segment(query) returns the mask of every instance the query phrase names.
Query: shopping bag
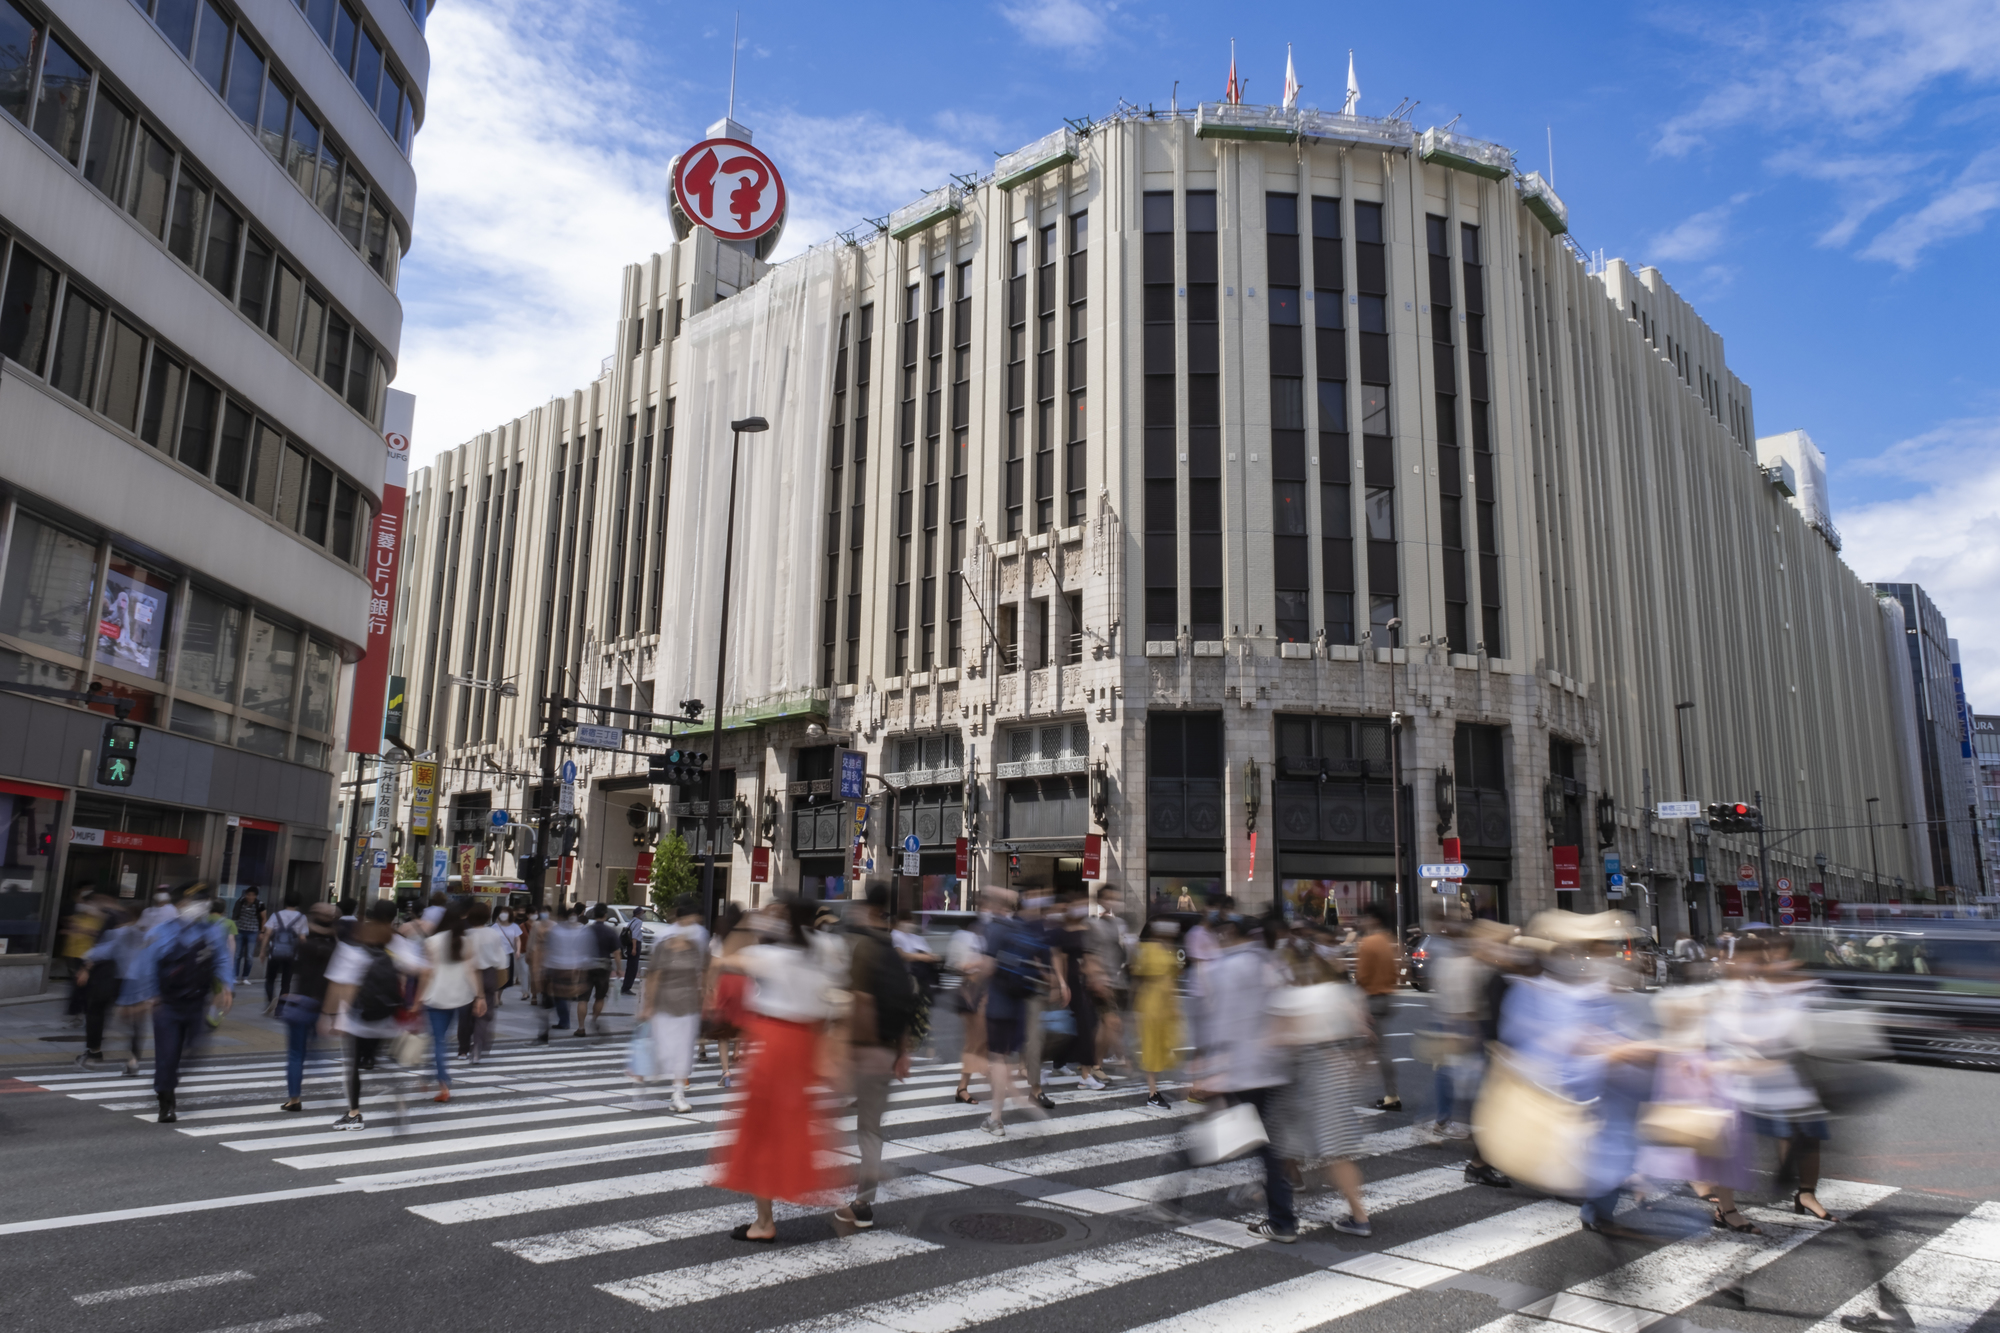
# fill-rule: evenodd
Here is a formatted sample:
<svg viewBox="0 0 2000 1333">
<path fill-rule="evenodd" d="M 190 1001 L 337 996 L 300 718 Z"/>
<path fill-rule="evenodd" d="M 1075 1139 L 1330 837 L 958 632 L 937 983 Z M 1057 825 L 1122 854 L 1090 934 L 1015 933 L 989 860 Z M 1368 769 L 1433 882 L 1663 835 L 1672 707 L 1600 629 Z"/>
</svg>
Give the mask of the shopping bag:
<svg viewBox="0 0 2000 1333">
<path fill-rule="evenodd" d="M 657 1076 L 658 1067 L 655 1049 L 650 1032 L 650 1019 L 639 1022 L 632 1034 L 627 1046 L 626 1072 L 630 1077 L 643 1082 L 653 1081 Z"/>
<path fill-rule="evenodd" d="M 1203 1166 L 1229 1161 L 1260 1149 L 1269 1142 L 1263 1123 L 1255 1107 L 1248 1103 L 1237 1103 L 1193 1121 L 1186 1130 L 1186 1148 L 1189 1159 L 1196 1165 Z"/>
<path fill-rule="evenodd" d="M 1695 1104 L 1651 1102 L 1641 1106 L 1636 1125 L 1637 1134 L 1642 1141 L 1660 1146 L 1686 1148 L 1703 1157 L 1722 1158 L 1728 1156 L 1734 1112 L 1728 1109 Z"/>
<path fill-rule="evenodd" d="M 406 1070 L 417 1070 L 425 1068 L 430 1063 L 431 1051 L 431 1038 L 427 1029 L 408 1029 L 393 1039 L 390 1049 L 390 1057 L 395 1064 Z"/>
<path fill-rule="evenodd" d="M 1585 1186 L 1584 1162 L 1599 1125 L 1595 1102 L 1577 1102 L 1538 1083 L 1506 1046 L 1489 1044 L 1489 1068 L 1472 1111 L 1472 1133 L 1482 1161 L 1542 1193 L 1563 1197 L 1580 1197 Z"/>
</svg>

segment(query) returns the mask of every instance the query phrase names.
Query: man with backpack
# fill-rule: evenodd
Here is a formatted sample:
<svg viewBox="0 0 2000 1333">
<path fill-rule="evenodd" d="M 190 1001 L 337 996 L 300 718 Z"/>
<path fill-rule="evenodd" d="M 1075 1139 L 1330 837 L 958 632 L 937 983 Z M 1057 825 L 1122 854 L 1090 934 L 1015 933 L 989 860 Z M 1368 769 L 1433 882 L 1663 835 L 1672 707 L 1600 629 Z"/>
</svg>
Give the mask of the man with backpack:
<svg viewBox="0 0 2000 1333">
<path fill-rule="evenodd" d="M 289 993 L 301 939 L 307 933 L 307 919 L 299 909 L 300 894 L 295 890 L 288 894 L 285 907 L 267 918 L 258 950 L 265 962 L 266 1015 L 272 1013 L 283 996 Z M 241 946 L 247 951 L 250 946 L 247 941 Z"/>
<path fill-rule="evenodd" d="M 232 1003 L 234 979 L 225 921 L 210 921 L 211 890 L 207 884 L 197 882 L 183 888 L 176 915 L 155 925 L 147 935 L 133 972 L 132 1003 L 150 1003 L 156 1050 L 154 1088 L 159 1104 L 157 1123 L 176 1122 L 175 1099 L 181 1064 L 206 1028 L 206 1015 L 212 996 L 219 1012 L 226 1012 Z"/>
<path fill-rule="evenodd" d="M 1012 1088 L 1011 1064 L 1024 1061 L 1024 1045 L 1030 1023 L 1037 1023 L 1045 1000 L 1058 1008 L 1066 1006 L 1069 998 L 1061 976 L 1052 969 L 1052 953 L 1040 924 L 1011 914 L 1012 895 L 996 889 L 999 914 L 987 926 L 986 952 L 990 979 L 986 1001 L 986 1035 L 993 1103 L 991 1115 L 981 1128 L 996 1137 L 1004 1136 L 1004 1110 Z M 1029 1054 L 1038 1064 L 1029 1067 L 1030 1102 L 1045 1109 L 1053 1105 L 1039 1089 L 1039 1042 Z"/>
<path fill-rule="evenodd" d="M 887 930 L 888 886 L 878 881 L 868 884 L 865 899 L 846 926 L 850 947 L 848 1035 L 859 1161 L 855 1199 L 835 1214 L 836 1222 L 846 1228 L 865 1229 L 873 1226 L 872 1208 L 881 1176 L 882 1122 L 892 1081 L 908 1076 L 908 1038 L 921 996 L 916 982 Z"/>
<path fill-rule="evenodd" d="M 419 975 L 428 969 L 428 957 L 417 943 L 396 931 L 397 903 L 385 897 L 369 904 L 364 917 L 348 938 L 337 945 L 325 972 L 326 985 L 321 1006 L 320 1031 L 324 1036 L 339 1030 L 346 1044 L 345 1083 L 348 1110 L 331 1128 L 356 1131 L 364 1127 L 360 1106 L 360 1072 L 371 1066 L 382 1047 L 407 1031 L 398 1018 L 405 1005 L 404 975 Z"/>
</svg>

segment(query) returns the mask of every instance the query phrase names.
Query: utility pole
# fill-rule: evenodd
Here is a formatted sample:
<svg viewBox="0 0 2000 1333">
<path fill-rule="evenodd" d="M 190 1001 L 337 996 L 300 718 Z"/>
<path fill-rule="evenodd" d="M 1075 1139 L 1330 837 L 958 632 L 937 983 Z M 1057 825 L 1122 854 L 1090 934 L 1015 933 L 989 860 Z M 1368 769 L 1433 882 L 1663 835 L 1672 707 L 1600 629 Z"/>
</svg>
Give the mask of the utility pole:
<svg viewBox="0 0 2000 1333">
<path fill-rule="evenodd" d="M 719 807 L 721 802 L 721 736 L 726 697 L 725 693 L 738 467 L 741 433 L 762 433 L 770 428 L 765 418 L 753 416 L 731 422 L 732 441 L 721 589 L 721 606 L 717 658 L 717 682 L 713 705 L 710 758 L 711 768 L 710 793 L 704 825 L 707 845 L 701 890 L 704 922 L 713 923 L 716 916 L 715 886 Z"/>
<path fill-rule="evenodd" d="M 1774 901 L 1774 892 L 1770 877 L 1766 844 L 1765 823 L 1762 813 L 1761 790 L 1753 791 L 1753 802 L 1758 812 L 1756 831 L 1757 835 L 1761 902 L 1766 915 L 1771 914 L 1770 904 Z"/>
<path fill-rule="evenodd" d="M 1675 703 L 1675 716 L 1680 778 L 1680 799 L 1685 802 L 1693 799 L 1689 786 L 1686 749 L 1683 722 L 1685 712 L 1695 707 L 1692 701 Z M 1693 820 L 1687 820 L 1685 831 L 1687 884 L 1692 887 L 1695 861 Z M 1697 937 L 1702 933 L 1697 922 L 1690 918 L 1688 923 L 1690 936 Z M 1683 889 L 1683 908 L 1685 911 L 1687 891 Z M 1706 907 L 1707 889 L 1700 894 Z M 1713 913 L 1703 913 L 1711 918 Z"/>
<path fill-rule="evenodd" d="M 342 785 L 353 789 L 353 794 L 348 806 L 347 836 L 342 868 L 340 896 L 344 899 L 353 898 L 353 878 L 355 862 L 359 854 L 360 831 L 359 818 L 360 789 L 367 781 L 376 780 L 363 776 L 362 767 L 369 758 L 376 758 L 379 775 L 380 756 L 356 755 L 356 778 Z"/>
</svg>

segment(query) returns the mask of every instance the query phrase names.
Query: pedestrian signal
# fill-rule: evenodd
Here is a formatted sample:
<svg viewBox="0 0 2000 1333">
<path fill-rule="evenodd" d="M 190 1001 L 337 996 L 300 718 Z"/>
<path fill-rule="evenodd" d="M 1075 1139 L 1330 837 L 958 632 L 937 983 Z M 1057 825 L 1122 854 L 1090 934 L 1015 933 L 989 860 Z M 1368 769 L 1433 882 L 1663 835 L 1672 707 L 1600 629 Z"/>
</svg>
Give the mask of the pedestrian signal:
<svg viewBox="0 0 2000 1333">
<path fill-rule="evenodd" d="M 116 721 L 104 723 L 97 774 L 97 785 L 104 787 L 130 787 L 135 773 L 140 726 L 129 722 Z"/>
</svg>

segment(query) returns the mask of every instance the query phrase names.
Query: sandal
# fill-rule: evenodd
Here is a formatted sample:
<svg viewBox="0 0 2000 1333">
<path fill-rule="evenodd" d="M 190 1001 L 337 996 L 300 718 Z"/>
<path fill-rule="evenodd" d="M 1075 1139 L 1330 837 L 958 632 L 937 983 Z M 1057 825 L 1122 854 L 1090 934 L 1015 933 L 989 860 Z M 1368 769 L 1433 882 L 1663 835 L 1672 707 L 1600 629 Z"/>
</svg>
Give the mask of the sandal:
<svg viewBox="0 0 2000 1333">
<path fill-rule="evenodd" d="M 955 1091 L 954 1101 L 958 1103 L 967 1104 L 977 1104 L 976 1099 L 970 1095 L 967 1089 L 960 1088 Z"/>
<path fill-rule="evenodd" d="M 731 1239 L 756 1243 L 770 1244 L 775 1242 L 775 1234 L 768 1236 L 753 1236 L 749 1234 L 752 1224 L 742 1224 L 733 1229 L 730 1233 Z"/>
<path fill-rule="evenodd" d="M 1713 1218 L 1713 1225 L 1739 1234 L 1760 1235 L 1765 1234 L 1735 1207 L 1725 1210 L 1718 1195 L 1710 1194 L 1696 1196 L 1711 1207 Z M 1731 1221 L 1732 1217 L 1738 1220 Z"/>
<path fill-rule="evenodd" d="M 1796 1213 L 1812 1217 L 1823 1222 L 1832 1222 L 1838 1220 L 1817 1201 L 1816 1190 L 1797 1190 L 1792 1197 L 1792 1205 Z M 1808 1194 L 1814 1195 L 1814 1202 L 1810 1207 L 1803 1202 L 1803 1197 Z"/>
</svg>

